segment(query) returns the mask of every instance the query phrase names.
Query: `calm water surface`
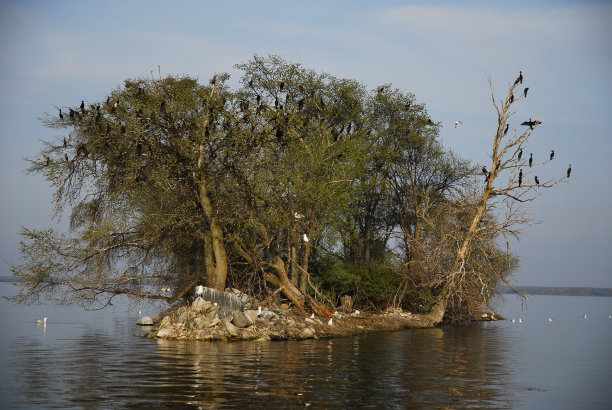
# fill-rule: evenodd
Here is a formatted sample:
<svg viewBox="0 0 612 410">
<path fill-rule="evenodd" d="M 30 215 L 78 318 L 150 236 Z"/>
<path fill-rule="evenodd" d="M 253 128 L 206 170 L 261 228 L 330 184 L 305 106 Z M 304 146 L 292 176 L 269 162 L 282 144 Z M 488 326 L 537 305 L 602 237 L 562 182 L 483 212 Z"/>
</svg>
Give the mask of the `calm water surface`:
<svg viewBox="0 0 612 410">
<path fill-rule="evenodd" d="M 109 311 L 92 312 L 51 305 L 24 307 L 0 301 L 0 408 L 126 408 L 133 407 L 188 408 L 349 408 L 360 407 L 383 408 L 610 408 L 612 401 L 612 309 L 612 298 L 544 296 L 531 297 L 525 311 L 515 297 L 509 295 L 500 310 L 512 321 L 488 322 L 466 327 L 413 330 L 340 339 L 293 342 L 265 342 L 214 343 L 153 340 L 140 337 L 141 330 L 135 324 L 138 308 L 118 303 Z M 9 283 L 0 283 L 0 295 L 12 294 L 15 288 Z M 49 318 L 48 326 L 37 326 L 35 320 L 45 316 Z"/>
</svg>

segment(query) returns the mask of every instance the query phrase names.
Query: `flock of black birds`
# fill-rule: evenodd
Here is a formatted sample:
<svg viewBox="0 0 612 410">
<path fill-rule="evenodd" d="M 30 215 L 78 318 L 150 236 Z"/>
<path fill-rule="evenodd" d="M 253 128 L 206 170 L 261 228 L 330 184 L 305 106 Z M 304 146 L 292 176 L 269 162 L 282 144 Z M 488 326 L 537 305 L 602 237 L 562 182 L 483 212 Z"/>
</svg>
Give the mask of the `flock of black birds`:
<svg viewBox="0 0 612 410">
<path fill-rule="evenodd" d="M 530 119 L 521 123 L 522 126 L 528 126 L 532 130 L 543 121 Z M 491 171 L 490 173 L 484 165 L 482 168 L 482 172 L 485 177 L 485 183 L 489 181 L 491 176 Z M 522 71 L 519 71 L 519 75 L 514 82 L 513 87 L 523 83 L 523 76 Z M 521 187 L 523 182 L 523 170 L 521 169 L 518 176 L 518 186 Z M 520 162 L 523 154 L 523 148 L 519 148 L 517 157 L 517 161 Z M 531 168 L 533 165 L 533 153 L 531 153 L 527 164 Z M 570 163 L 565 176 L 570 179 L 572 168 Z M 509 104 L 514 103 L 514 94 L 512 91 L 508 99 Z M 549 157 L 550 162 L 555 158 L 555 151 L 551 150 Z M 507 123 L 503 132 L 503 136 L 505 136 L 509 129 L 509 123 Z M 526 98 L 530 87 L 526 87 L 523 91 L 524 98 Z M 536 185 L 540 185 L 539 177 L 535 175 L 534 180 Z M 500 165 L 500 161 L 498 161 L 493 172 L 496 172 Z"/>
</svg>

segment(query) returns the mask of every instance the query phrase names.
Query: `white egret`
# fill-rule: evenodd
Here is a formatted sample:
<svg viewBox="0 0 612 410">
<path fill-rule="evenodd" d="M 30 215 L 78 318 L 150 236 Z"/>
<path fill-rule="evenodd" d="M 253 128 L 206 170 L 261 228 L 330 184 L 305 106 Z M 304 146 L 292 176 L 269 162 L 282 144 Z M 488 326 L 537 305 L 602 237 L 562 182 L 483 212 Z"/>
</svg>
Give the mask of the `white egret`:
<svg viewBox="0 0 612 410">
<path fill-rule="evenodd" d="M 46 317 L 42 318 L 44 319 L 40 319 L 36 320 L 37 324 L 39 325 L 43 324 L 41 325 L 46 325 L 47 323 L 48 318 Z"/>
<path fill-rule="evenodd" d="M 309 241 L 309 239 L 307 235 L 305 234 L 303 234 L 303 239 L 305 243 L 308 243 Z"/>
<path fill-rule="evenodd" d="M 333 318 L 330 318 L 327 324 L 329 325 L 327 326 L 332 326 L 333 324 Z"/>
</svg>

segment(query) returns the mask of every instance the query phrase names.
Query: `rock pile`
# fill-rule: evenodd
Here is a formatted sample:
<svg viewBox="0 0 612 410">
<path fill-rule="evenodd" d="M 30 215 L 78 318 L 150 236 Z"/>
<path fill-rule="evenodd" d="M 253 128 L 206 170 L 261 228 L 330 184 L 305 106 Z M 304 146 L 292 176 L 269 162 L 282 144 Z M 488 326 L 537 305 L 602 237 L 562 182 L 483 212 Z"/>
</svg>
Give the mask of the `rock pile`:
<svg viewBox="0 0 612 410">
<path fill-rule="evenodd" d="M 272 309 L 265 308 L 260 311 L 252 309 L 238 310 L 206 300 L 199 296 L 190 306 L 182 306 L 175 310 L 162 315 L 158 319 L 160 323 L 149 332 L 149 337 L 172 339 L 197 340 L 219 340 L 223 341 L 244 340 L 300 340 L 316 337 L 315 326 L 322 323 L 319 319 L 303 318 L 294 315 L 286 308 L 273 306 Z M 245 307 L 251 307 L 251 303 L 245 303 Z"/>
</svg>

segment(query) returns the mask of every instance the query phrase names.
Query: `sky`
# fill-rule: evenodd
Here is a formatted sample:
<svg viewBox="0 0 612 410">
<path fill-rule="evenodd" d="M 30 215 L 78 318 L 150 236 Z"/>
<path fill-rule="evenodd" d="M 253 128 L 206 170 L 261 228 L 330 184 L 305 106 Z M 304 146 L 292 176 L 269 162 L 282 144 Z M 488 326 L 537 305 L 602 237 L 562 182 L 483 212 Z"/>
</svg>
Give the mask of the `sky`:
<svg viewBox="0 0 612 410">
<path fill-rule="evenodd" d="M 540 179 L 563 176 L 570 162 L 574 171 L 568 183 L 558 184 L 527 207 L 536 224 L 523 227 L 520 241 L 511 245 L 521 262 L 514 280 L 519 285 L 612 287 L 612 132 L 609 124 L 612 114 L 612 2 L 568 1 L 436 1 L 242 1 L 64 1 L 0 0 L 0 276 L 8 276 L 10 264 L 19 262 L 19 229 L 59 226 L 52 218 L 51 190 L 41 175 L 26 175 L 26 157 L 34 157 L 42 147 L 41 142 L 55 136 L 38 121 L 44 113 L 56 113 L 56 107 L 98 101 L 128 78 L 150 77 L 152 73 L 194 76 L 205 82 L 218 72 L 228 72 L 235 89 L 240 75 L 233 65 L 250 60 L 253 55 L 277 55 L 310 69 L 360 81 L 371 90 L 384 83 L 413 94 L 425 107 L 433 120 L 442 122 L 440 137 L 445 147 L 478 164 L 488 165 L 497 118 L 492 102 L 487 76 L 491 78 L 496 100 L 501 100 L 521 69 L 530 95 L 512 107 L 511 130 L 522 131 L 519 123 L 531 117 L 542 120 L 526 148 L 537 159 L 544 159 L 553 148 L 556 159 L 542 168 Z M 452 124 L 459 119 L 463 124 L 456 128 Z"/>
</svg>

